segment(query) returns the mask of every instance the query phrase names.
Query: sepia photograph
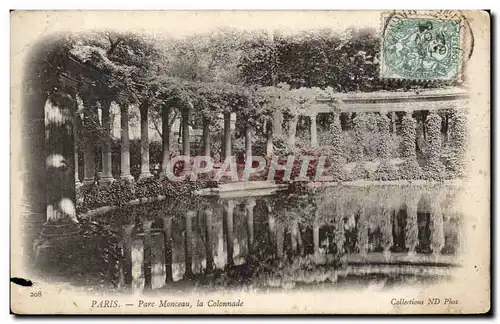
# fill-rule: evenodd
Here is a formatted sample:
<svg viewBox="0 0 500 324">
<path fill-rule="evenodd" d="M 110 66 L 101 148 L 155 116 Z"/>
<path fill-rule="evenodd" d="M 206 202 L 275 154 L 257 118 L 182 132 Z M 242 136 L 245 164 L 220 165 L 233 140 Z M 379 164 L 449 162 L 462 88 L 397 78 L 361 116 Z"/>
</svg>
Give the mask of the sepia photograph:
<svg viewBox="0 0 500 324">
<path fill-rule="evenodd" d="M 11 312 L 15 314 L 482 314 L 490 311 L 490 14 L 486 11 L 435 10 L 331 11 L 16 11 L 10 13 L 11 43 L 10 120 L 11 200 L 10 231 Z"/>
</svg>

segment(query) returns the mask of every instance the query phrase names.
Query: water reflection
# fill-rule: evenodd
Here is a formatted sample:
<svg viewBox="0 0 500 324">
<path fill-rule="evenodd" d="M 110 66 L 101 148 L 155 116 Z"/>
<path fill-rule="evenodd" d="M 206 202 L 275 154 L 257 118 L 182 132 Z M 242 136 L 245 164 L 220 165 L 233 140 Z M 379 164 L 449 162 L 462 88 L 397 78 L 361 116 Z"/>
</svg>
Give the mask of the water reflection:
<svg viewBox="0 0 500 324">
<path fill-rule="evenodd" d="M 405 276 L 412 280 L 449 276 L 461 244 L 460 230 L 461 216 L 453 207 L 457 192 L 449 188 L 440 188 L 437 192 L 422 187 L 411 191 L 392 188 L 381 190 L 333 188 L 324 192 L 285 199 L 281 196 L 244 197 L 227 199 L 208 198 L 203 208 L 187 211 L 180 215 L 169 215 L 167 205 L 164 211 L 153 211 L 141 225 L 126 225 L 123 231 L 124 258 L 122 262 L 122 283 L 137 290 L 162 288 L 181 283 L 192 286 L 227 286 L 245 284 L 263 288 L 334 284 L 341 286 L 347 279 L 357 283 L 376 277 L 391 281 L 398 280 Z"/>
</svg>

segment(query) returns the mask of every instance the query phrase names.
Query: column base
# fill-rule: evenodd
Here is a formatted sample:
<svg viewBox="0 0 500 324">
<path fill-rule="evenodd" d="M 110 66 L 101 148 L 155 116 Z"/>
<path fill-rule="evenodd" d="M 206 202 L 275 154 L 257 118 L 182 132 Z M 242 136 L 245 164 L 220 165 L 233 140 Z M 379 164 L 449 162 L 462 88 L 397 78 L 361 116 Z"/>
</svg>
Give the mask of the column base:
<svg viewBox="0 0 500 324">
<path fill-rule="evenodd" d="M 95 179 L 93 178 L 84 178 L 83 181 L 83 185 L 90 185 L 94 183 L 95 181 Z"/>
<path fill-rule="evenodd" d="M 126 180 L 124 181 L 134 182 L 135 179 L 134 178 L 131 174 L 123 174 L 121 175 L 120 176 L 120 180 Z"/>
<path fill-rule="evenodd" d="M 142 179 L 153 177 L 153 176 L 150 172 L 146 172 L 142 173 L 141 171 L 141 174 L 139 176 L 139 180 Z"/>
<path fill-rule="evenodd" d="M 99 185 L 103 186 L 107 186 L 117 180 L 115 179 L 111 176 L 106 176 L 108 177 L 102 177 L 99 181 Z"/>
</svg>

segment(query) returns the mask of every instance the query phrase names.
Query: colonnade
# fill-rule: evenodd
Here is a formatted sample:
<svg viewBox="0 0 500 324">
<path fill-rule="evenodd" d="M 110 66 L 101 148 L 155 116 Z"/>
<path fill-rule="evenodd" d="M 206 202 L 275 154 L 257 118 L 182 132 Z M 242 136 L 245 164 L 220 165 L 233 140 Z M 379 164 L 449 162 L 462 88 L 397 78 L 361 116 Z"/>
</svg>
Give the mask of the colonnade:
<svg viewBox="0 0 500 324">
<path fill-rule="evenodd" d="M 216 268 L 213 248 L 214 236 L 220 235 L 215 229 L 214 209 L 222 208 L 222 243 L 224 247 L 224 267 L 234 267 L 242 262 L 247 263 L 254 261 L 253 257 L 263 257 L 262 251 L 257 251 L 254 232 L 255 221 L 254 210 L 259 196 L 233 199 L 224 199 L 213 205 L 200 211 L 190 210 L 185 212 L 182 219 L 183 229 L 184 278 L 188 278 L 201 271 L 195 264 L 203 257 L 205 262 L 204 271 L 212 271 Z M 378 242 L 384 252 L 374 254 L 373 247 L 368 247 L 369 241 L 367 224 L 369 215 L 361 215 L 356 224 L 357 232 L 355 253 L 346 249 L 347 255 L 353 255 L 355 261 L 358 255 L 363 258 L 378 257 L 387 261 L 391 261 L 391 248 L 397 244 L 396 236 L 402 235 L 406 252 L 394 252 L 394 263 L 403 260 L 410 262 L 421 260 L 428 262 L 437 262 L 445 243 L 443 214 L 430 205 L 430 210 L 423 210 L 419 207 L 420 195 L 409 197 L 397 210 L 403 208 L 406 212 L 406 226 L 399 224 L 395 217 L 391 217 L 392 210 L 380 211 L 385 215 L 383 221 L 388 224 L 381 224 L 382 236 Z M 332 226 L 317 219 L 309 224 L 309 230 L 312 230 L 312 251 L 307 253 L 304 247 L 310 239 L 302 236 L 304 225 L 299 226 L 299 218 L 292 215 L 286 223 L 277 220 L 276 211 L 269 209 L 267 216 L 268 234 L 265 242 L 274 258 L 283 259 L 285 255 L 289 257 L 302 256 L 312 253 L 317 263 L 327 262 L 329 256 L 322 252 L 325 238 L 325 231 L 332 231 L 333 239 L 339 253 L 343 254 L 345 237 L 349 229 L 345 227 L 345 221 L 340 217 L 336 217 L 338 224 Z M 146 290 L 152 288 L 151 252 L 153 231 L 160 232 L 163 236 L 165 256 L 164 262 L 165 276 L 165 285 L 174 280 L 172 251 L 173 241 L 172 216 L 160 211 L 160 217 L 163 221 L 163 227 L 151 231 L 153 221 L 149 218 L 142 219 L 142 235 L 144 261 L 142 265 Z M 131 259 L 132 224 L 122 226 L 122 238 L 123 250 L 126 254 L 122 266 L 125 286 L 132 286 L 132 278 L 127 276 L 132 270 Z M 417 246 L 422 245 L 417 222 L 417 210 L 421 213 L 430 213 L 430 218 L 424 221 L 428 227 L 427 235 L 431 241 L 426 243 L 431 247 L 430 254 L 421 254 L 415 259 L 417 252 Z M 235 237 L 235 207 L 244 204 L 244 221 L 236 222 L 245 227 L 245 242 Z M 235 261 L 235 241 L 247 246 L 246 255 L 238 255 L 240 262 Z M 203 229 L 198 228 L 197 216 L 203 219 Z M 205 236 L 203 241 L 197 237 L 201 232 Z M 393 230 L 394 226 L 400 226 L 400 230 Z M 204 256 L 194 256 L 201 251 Z M 459 246 L 455 246 L 455 252 L 459 252 Z M 203 247 L 197 246 L 198 242 L 202 242 Z M 259 223 L 264 219 L 259 215 Z M 442 243 L 434 243 L 440 239 Z"/>
</svg>

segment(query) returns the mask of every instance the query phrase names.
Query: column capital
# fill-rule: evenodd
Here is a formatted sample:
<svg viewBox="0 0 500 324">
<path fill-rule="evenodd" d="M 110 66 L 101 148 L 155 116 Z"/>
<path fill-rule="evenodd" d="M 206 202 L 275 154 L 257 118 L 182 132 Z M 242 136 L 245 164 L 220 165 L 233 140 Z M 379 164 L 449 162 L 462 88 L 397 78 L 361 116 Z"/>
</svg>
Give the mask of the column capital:
<svg viewBox="0 0 500 324">
<path fill-rule="evenodd" d="M 236 203 L 234 199 L 225 199 L 222 203 L 222 204 L 226 211 L 231 211 L 231 213 L 236 205 Z"/>
<path fill-rule="evenodd" d="M 245 208 L 248 209 L 254 210 L 252 209 L 255 207 L 256 203 L 256 199 L 253 197 L 248 197 L 246 200 L 245 204 Z"/>
<path fill-rule="evenodd" d="M 185 215 L 186 218 L 191 218 L 196 217 L 196 213 L 197 215 L 196 211 L 190 210 L 186 212 Z"/>
<path fill-rule="evenodd" d="M 155 221 L 151 219 L 142 218 L 141 216 L 142 225 L 142 229 L 145 231 L 150 231 L 151 229 L 152 223 Z"/>
</svg>

